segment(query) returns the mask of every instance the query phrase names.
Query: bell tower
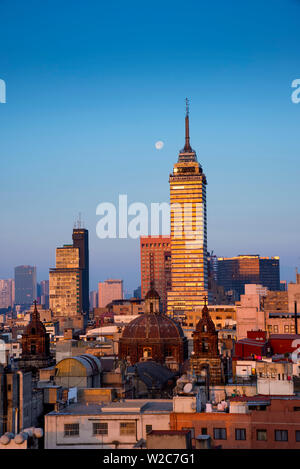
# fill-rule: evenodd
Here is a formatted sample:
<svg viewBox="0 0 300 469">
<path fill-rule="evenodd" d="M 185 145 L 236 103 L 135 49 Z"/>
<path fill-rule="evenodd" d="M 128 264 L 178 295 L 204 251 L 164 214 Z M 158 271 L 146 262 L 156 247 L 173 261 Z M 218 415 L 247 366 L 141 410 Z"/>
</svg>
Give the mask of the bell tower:
<svg viewBox="0 0 300 469">
<path fill-rule="evenodd" d="M 202 317 L 199 321 L 193 334 L 193 342 L 194 347 L 192 356 L 190 360 L 190 369 L 196 376 L 200 376 L 202 371 L 206 369 L 208 383 L 211 385 L 216 385 L 224 382 L 224 374 L 221 359 L 218 348 L 218 333 L 210 316 L 205 297 L 205 304 L 202 310 Z"/>
</svg>

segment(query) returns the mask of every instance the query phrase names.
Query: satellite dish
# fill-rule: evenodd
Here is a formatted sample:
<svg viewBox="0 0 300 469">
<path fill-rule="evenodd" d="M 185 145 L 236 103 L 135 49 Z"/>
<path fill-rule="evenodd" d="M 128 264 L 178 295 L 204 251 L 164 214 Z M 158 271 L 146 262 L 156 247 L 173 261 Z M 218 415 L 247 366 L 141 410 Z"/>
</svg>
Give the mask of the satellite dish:
<svg viewBox="0 0 300 469">
<path fill-rule="evenodd" d="M 187 383 L 184 387 L 183 389 L 185 393 L 190 393 L 192 391 L 193 385 L 192 383 Z"/>
</svg>

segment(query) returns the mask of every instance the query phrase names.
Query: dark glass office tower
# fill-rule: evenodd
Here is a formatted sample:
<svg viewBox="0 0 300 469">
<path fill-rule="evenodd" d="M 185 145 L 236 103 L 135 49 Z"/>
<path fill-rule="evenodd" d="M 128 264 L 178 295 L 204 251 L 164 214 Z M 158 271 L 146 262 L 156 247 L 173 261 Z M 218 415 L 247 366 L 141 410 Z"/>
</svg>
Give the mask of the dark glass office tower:
<svg viewBox="0 0 300 469">
<path fill-rule="evenodd" d="M 88 234 L 88 230 L 83 228 L 74 228 L 72 237 L 73 241 L 73 247 L 79 248 L 79 267 L 81 274 L 80 302 L 83 314 L 89 314 L 89 257 Z"/>
<path fill-rule="evenodd" d="M 261 257 L 258 255 L 240 255 L 232 258 L 218 258 L 217 281 L 219 285 L 224 287 L 225 292 L 233 291 L 235 300 L 239 300 L 241 294 L 244 294 L 244 286 L 247 284 L 260 284 L 272 291 L 280 291 L 279 257 Z"/>
<path fill-rule="evenodd" d="M 36 267 L 35 266 L 22 265 L 15 267 L 15 305 L 21 305 L 26 306 L 31 305 L 36 298 L 37 294 Z"/>
<path fill-rule="evenodd" d="M 260 284 L 267 287 L 272 291 L 280 291 L 280 274 L 279 261 L 279 257 L 274 257 L 270 258 L 259 258 L 260 276 Z"/>
</svg>

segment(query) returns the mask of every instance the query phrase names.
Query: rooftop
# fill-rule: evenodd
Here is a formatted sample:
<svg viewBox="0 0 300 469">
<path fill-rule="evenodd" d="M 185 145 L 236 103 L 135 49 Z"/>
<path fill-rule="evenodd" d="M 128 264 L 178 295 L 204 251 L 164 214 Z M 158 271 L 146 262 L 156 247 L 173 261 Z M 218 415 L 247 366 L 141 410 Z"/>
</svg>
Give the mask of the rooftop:
<svg viewBox="0 0 300 469">
<path fill-rule="evenodd" d="M 111 402 L 106 404 L 86 403 L 74 403 L 58 411 L 52 411 L 47 415 L 97 415 L 118 414 L 157 413 L 169 413 L 173 411 L 173 400 L 161 400 L 157 399 L 151 400 L 144 400 L 135 399 L 133 400 L 128 400 L 117 402 Z"/>
</svg>

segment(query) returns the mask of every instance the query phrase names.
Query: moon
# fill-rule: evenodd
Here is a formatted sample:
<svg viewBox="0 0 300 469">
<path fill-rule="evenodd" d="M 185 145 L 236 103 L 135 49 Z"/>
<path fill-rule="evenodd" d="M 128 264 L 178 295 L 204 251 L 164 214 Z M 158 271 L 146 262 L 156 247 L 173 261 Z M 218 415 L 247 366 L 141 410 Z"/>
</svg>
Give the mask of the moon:
<svg viewBox="0 0 300 469">
<path fill-rule="evenodd" d="M 161 150 L 163 148 L 164 144 L 164 142 L 162 141 L 157 141 L 155 144 L 155 146 L 157 150 Z"/>
</svg>

